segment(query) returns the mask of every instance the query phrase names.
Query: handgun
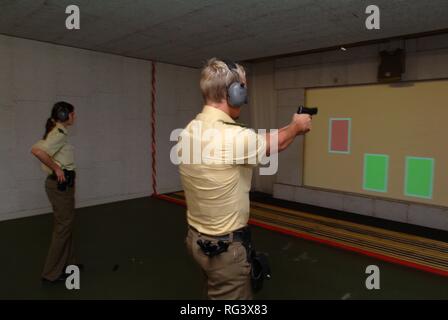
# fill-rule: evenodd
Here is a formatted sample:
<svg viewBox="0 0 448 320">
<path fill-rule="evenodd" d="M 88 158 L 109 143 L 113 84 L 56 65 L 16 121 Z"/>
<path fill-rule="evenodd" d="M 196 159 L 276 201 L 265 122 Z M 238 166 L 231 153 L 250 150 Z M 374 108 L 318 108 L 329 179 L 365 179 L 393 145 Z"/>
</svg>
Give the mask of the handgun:
<svg viewBox="0 0 448 320">
<path fill-rule="evenodd" d="M 318 108 L 312 107 L 313 108 L 308 108 L 303 106 L 299 106 L 297 113 L 298 114 L 309 114 L 311 116 L 316 115 L 318 112 Z"/>
</svg>

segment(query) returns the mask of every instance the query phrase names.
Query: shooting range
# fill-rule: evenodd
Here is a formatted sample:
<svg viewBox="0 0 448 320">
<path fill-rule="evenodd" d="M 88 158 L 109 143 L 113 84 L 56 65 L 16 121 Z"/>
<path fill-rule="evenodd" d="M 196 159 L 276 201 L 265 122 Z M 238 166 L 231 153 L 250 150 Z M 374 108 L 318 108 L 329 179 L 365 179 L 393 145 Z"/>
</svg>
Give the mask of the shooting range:
<svg viewBox="0 0 448 320">
<path fill-rule="evenodd" d="M 212 57 L 240 63 L 246 70 L 248 100 L 235 122 L 253 130 L 287 127 L 299 109 L 305 114 L 316 108 L 310 132 L 297 136 L 287 149 L 279 153 L 275 174 L 263 175 L 255 167 L 250 186 L 250 224 L 254 246 L 269 257 L 271 277 L 254 296 L 254 300 L 448 299 L 448 0 L 367 1 L 361 0 L 249 0 L 239 1 L 217 0 L 135 0 L 0 0 L 0 299 L 89 299 L 205 300 L 203 274 L 188 253 L 185 245 L 187 200 L 177 165 L 172 160 L 173 130 L 185 128 L 205 106 L 199 84 L 203 65 Z M 54 103 L 64 100 L 75 107 L 76 122 L 67 130 L 56 127 L 74 148 L 76 169 L 75 219 L 72 239 L 77 260 L 83 267 L 80 273 L 80 288 L 68 289 L 65 283 L 43 283 L 41 277 L 56 222 L 43 166 L 31 153 L 33 145 L 43 136 Z M 371 274 L 376 282 L 369 286 Z"/>
</svg>

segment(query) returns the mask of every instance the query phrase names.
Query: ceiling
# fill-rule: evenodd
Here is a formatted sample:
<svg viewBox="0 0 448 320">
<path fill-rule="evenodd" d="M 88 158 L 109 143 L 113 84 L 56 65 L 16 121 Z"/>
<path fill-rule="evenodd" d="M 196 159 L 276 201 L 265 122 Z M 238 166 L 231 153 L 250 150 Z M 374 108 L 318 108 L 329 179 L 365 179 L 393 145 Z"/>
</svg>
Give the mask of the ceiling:
<svg viewBox="0 0 448 320">
<path fill-rule="evenodd" d="M 371 40 L 439 30 L 448 28 L 448 0 L 442 0 L 235 0 L 0 0 L 0 34 L 44 41 L 63 45 L 188 66 L 198 67 L 208 58 L 214 56 L 237 60 L 249 60 Z M 379 5 L 381 12 L 381 29 L 368 31 L 365 27 L 365 8 L 372 3 Z M 65 26 L 65 7 L 71 4 L 79 5 L 81 13 L 81 30 L 67 30 Z"/>
</svg>

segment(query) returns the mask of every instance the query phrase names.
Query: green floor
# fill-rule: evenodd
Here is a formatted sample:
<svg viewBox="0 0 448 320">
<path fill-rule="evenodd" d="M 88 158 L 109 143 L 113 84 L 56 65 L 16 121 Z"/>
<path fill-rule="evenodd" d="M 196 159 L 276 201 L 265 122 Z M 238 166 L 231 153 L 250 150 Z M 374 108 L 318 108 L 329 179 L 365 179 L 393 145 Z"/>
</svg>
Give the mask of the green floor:
<svg viewBox="0 0 448 320">
<path fill-rule="evenodd" d="M 87 269 L 81 274 L 81 289 L 72 291 L 66 290 L 64 284 L 49 285 L 40 283 L 40 274 L 50 239 L 52 224 L 52 215 L 43 215 L 0 223 L 0 299 L 204 299 L 201 274 L 186 252 L 183 242 L 186 228 L 184 207 L 151 198 L 144 198 L 81 209 L 77 210 L 76 240 L 78 256 Z M 273 277 L 256 297 L 262 299 L 448 299 L 448 278 L 443 277 L 376 260 L 368 257 L 265 230 L 253 227 L 253 239 L 258 249 L 269 253 Z M 373 264 L 379 265 L 381 273 L 381 290 L 369 290 L 365 289 L 366 267 Z"/>
</svg>

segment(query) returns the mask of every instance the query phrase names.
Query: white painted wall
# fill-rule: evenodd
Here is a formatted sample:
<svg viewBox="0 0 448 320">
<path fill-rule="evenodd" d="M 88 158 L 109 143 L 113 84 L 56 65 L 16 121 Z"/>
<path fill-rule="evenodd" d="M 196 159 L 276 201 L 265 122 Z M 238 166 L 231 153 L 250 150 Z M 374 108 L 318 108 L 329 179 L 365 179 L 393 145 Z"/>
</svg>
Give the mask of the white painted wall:
<svg viewBox="0 0 448 320">
<path fill-rule="evenodd" d="M 22 217 L 51 211 L 43 189 L 44 174 L 36 161 L 29 152 L 30 147 L 42 134 L 45 121 L 54 102 L 63 99 L 76 105 L 78 121 L 71 133 L 71 142 L 75 145 L 78 171 L 77 207 L 92 205 L 151 195 L 151 133 L 150 129 L 151 93 L 151 62 L 16 38 L 0 36 L 0 220 Z M 267 128 L 280 127 L 288 123 L 297 106 L 303 99 L 305 87 L 366 83 L 376 83 L 377 52 L 385 48 L 382 44 L 351 49 L 347 52 L 332 52 L 286 58 L 251 65 L 249 72 L 251 99 L 250 106 L 243 111 L 242 122 L 250 118 L 250 125 L 255 128 Z M 299 139 L 291 149 L 281 154 L 278 174 L 274 177 L 255 178 L 254 190 L 273 193 L 276 197 L 395 220 L 448 230 L 448 209 L 341 194 L 319 190 L 311 191 L 302 186 L 301 162 L 304 144 Z M 159 193 L 181 190 L 181 186 L 176 167 L 169 160 L 169 151 L 174 143 L 168 139 L 172 129 L 184 127 L 201 109 L 202 105 L 198 83 L 200 70 L 157 63 L 157 178 Z M 437 36 L 405 41 L 408 53 L 405 80 L 448 78 L 448 36 Z M 390 43 L 391 48 L 402 43 Z"/>
<path fill-rule="evenodd" d="M 270 107 L 276 112 L 277 128 L 287 124 L 298 105 L 304 102 L 305 88 L 311 87 L 362 84 L 376 83 L 379 51 L 386 49 L 392 49 L 405 46 L 407 51 L 406 70 L 403 79 L 409 81 L 448 78 L 448 35 L 434 36 L 404 41 L 395 41 L 387 44 L 373 45 L 349 49 L 347 52 L 337 51 L 296 56 L 252 64 L 252 89 L 258 97 L 254 100 L 262 105 L 273 96 L 275 100 Z M 303 142 L 301 138 L 289 149 L 279 156 L 279 168 L 273 188 L 266 184 L 266 179 L 259 179 L 254 186 L 255 190 L 271 193 L 272 188 L 274 197 L 310 204 L 403 222 L 441 229 L 448 230 L 448 208 L 443 208 L 377 198 L 319 190 L 304 187 L 302 182 Z M 257 113 L 266 112 L 255 103 L 252 107 L 251 122 L 260 127 L 267 127 L 272 124 Z"/>
<path fill-rule="evenodd" d="M 158 63 L 156 69 L 157 88 L 156 103 L 156 136 L 157 152 L 156 157 L 157 179 L 157 193 L 164 193 L 182 190 L 181 182 L 178 172 L 178 167 L 172 164 L 170 160 L 170 150 L 174 146 L 175 142 L 170 141 L 170 135 L 173 130 L 179 128 L 184 128 L 197 114 L 201 112 L 203 104 L 199 86 L 200 74 L 200 70 L 191 68 L 182 67 L 166 64 Z"/>
<path fill-rule="evenodd" d="M 151 195 L 151 138 L 150 122 L 151 100 L 151 62 L 10 37 L 0 36 L 0 220 L 22 217 L 51 211 L 44 189 L 45 174 L 41 170 L 38 161 L 30 153 L 30 148 L 43 134 L 45 121 L 49 116 L 52 105 L 56 100 L 66 100 L 75 105 L 78 119 L 76 125 L 71 129 L 70 140 L 75 147 L 78 176 L 76 206 L 80 207 Z M 173 126 L 181 125 L 187 117 L 182 108 L 190 109 L 198 106 L 196 93 L 191 90 L 198 70 L 160 64 L 158 71 L 158 137 L 163 136 L 172 122 Z M 164 154 L 168 142 L 159 140 L 159 168 L 161 173 L 160 184 L 171 179 L 169 164 L 164 163 Z M 172 115 L 171 120 L 165 117 Z"/>
</svg>

